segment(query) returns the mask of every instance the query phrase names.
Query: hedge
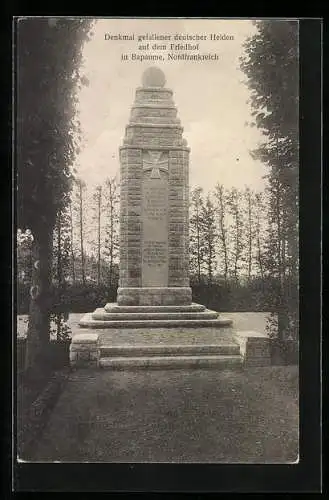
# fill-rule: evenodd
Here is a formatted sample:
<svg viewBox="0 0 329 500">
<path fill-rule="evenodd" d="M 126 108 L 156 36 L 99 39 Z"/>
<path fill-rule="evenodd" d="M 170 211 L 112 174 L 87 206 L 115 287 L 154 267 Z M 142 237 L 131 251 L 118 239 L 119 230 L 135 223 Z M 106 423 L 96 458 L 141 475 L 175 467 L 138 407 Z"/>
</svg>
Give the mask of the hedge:
<svg viewBox="0 0 329 500">
<path fill-rule="evenodd" d="M 196 283 L 191 281 L 193 301 L 206 305 L 210 309 L 232 312 L 238 311 L 253 312 L 272 311 L 272 305 L 271 296 L 273 296 L 273 285 L 269 283 L 262 284 L 256 281 L 248 285 L 227 285 L 216 283 L 211 284 L 203 283 Z M 53 313 L 62 312 L 82 313 L 91 311 L 108 303 L 107 302 L 116 302 L 117 287 L 109 287 L 103 284 L 88 283 L 84 285 L 81 283 L 67 285 L 61 289 L 55 286 L 52 287 L 50 296 L 51 310 Z M 17 295 L 17 314 L 27 314 L 29 309 L 29 292 L 30 284 L 18 284 Z"/>
</svg>

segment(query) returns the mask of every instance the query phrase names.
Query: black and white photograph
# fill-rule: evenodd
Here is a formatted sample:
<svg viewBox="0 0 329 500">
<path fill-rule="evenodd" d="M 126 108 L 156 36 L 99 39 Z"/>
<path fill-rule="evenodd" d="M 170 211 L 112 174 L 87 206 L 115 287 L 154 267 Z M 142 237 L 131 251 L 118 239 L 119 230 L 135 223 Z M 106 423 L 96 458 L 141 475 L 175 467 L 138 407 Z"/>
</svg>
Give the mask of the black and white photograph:
<svg viewBox="0 0 329 500">
<path fill-rule="evenodd" d="M 40 463 L 298 464 L 300 459 L 299 415 L 299 20 L 280 19 L 22 17 L 16 20 L 16 161 L 17 165 L 16 292 L 16 428 L 17 462 Z"/>
</svg>

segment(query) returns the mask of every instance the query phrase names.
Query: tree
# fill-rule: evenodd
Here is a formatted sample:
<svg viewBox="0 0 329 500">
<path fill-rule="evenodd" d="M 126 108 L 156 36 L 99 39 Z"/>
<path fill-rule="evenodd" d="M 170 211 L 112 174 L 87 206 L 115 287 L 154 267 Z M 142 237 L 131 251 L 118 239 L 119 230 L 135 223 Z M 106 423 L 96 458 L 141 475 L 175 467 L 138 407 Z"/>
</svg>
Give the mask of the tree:
<svg viewBox="0 0 329 500">
<path fill-rule="evenodd" d="M 204 260 L 204 251 L 202 239 L 202 230 L 201 225 L 202 211 L 204 206 L 203 197 L 203 191 L 201 187 L 197 187 L 192 190 L 191 197 L 190 224 L 189 228 L 190 240 L 190 263 L 191 273 L 197 276 L 198 283 L 201 283 L 202 268 Z"/>
<path fill-rule="evenodd" d="M 81 261 L 81 272 L 82 282 L 84 286 L 86 284 L 85 261 L 84 239 L 85 235 L 85 208 L 84 201 L 85 197 L 86 185 L 83 180 L 78 178 L 75 182 L 77 187 L 76 195 L 77 201 L 77 207 L 78 215 L 80 251 Z"/>
<path fill-rule="evenodd" d="M 270 234 L 267 263 L 269 270 L 278 279 L 278 287 L 274 296 L 279 314 L 278 335 L 282 340 L 289 335 L 296 335 L 297 312 L 298 254 L 298 90 L 298 21 L 279 21 L 256 21 L 257 33 L 246 41 L 245 54 L 241 59 L 241 68 L 247 77 L 247 84 L 251 92 L 251 103 L 254 123 L 264 134 L 264 142 L 252 153 L 253 157 L 259 159 L 270 168 L 267 176 L 270 211 Z"/>
<path fill-rule="evenodd" d="M 57 281 L 59 288 L 66 284 L 67 279 L 71 274 L 71 238 L 70 217 L 69 206 L 58 213 L 56 223 L 54 230 L 53 249 L 53 269 L 54 267 L 53 275 Z"/>
<path fill-rule="evenodd" d="M 26 368 L 32 368 L 44 360 L 49 342 L 51 267 L 52 257 L 53 233 L 58 213 L 67 205 L 73 177 L 71 167 L 75 158 L 79 141 L 79 127 L 76 115 L 76 91 L 81 82 L 80 71 L 82 46 L 88 35 L 91 23 L 87 20 L 63 18 L 58 19 L 36 18 L 23 18 L 17 24 L 17 61 L 18 65 L 17 88 L 17 122 L 16 135 L 18 172 L 17 179 L 18 227 L 23 230 L 30 229 L 33 236 L 33 265 L 27 346 Z"/>
<path fill-rule="evenodd" d="M 243 224 L 241 203 L 242 199 L 241 192 L 237 188 L 233 187 L 227 194 L 227 202 L 228 212 L 231 217 L 230 232 L 232 248 L 231 254 L 233 259 L 232 266 L 233 267 L 232 272 L 235 283 L 237 285 L 239 284 L 239 280 L 243 258 L 244 243 L 243 240 Z"/>
<path fill-rule="evenodd" d="M 255 230 L 254 230 L 256 242 L 256 265 L 259 271 L 260 276 L 263 288 L 264 286 L 265 277 L 264 260 L 264 251 L 265 247 L 264 236 L 264 221 L 263 221 L 265 210 L 264 198 L 263 194 L 259 192 L 255 194 L 254 200 L 255 204 Z"/>
<path fill-rule="evenodd" d="M 221 244 L 222 251 L 222 255 L 219 260 L 223 260 L 224 276 L 224 280 L 226 287 L 228 283 L 229 260 L 228 249 L 228 232 L 226 220 L 226 197 L 225 193 L 224 186 L 218 183 L 217 183 L 215 187 L 215 194 L 214 192 L 216 203 L 215 208 L 217 216 L 218 228 L 218 237 Z"/>
<path fill-rule="evenodd" d="M 72 196 L 69 203 L 69 218 L 70 236 L 70 240 L 71 246 L 70 244 L 71 256 L 71 261 L 72 277 L 72 281 L 74 285 L 76 281 L 75 264 L 74 243 L 74 226 L 73 217 L 72 200 Z"/>
<path fill-rule="evenodd" d="M 109 269 L 108 284 L 110 289 L 112 288 L 114 281 L 114 275 L 115 265 L 118 258 L 119 246 L 119 192 L 117 183 L 115 178 L 107 178 L 105 182 L 105 191 L 104 195 L 105 199 L 105 215 L 106 219 L 105 230 L 105 246 L 104 253 L 109 263 Z"/>
<path fill-rule="evenodd" d="M 252 282 L 251 281 L 252 270 L 253 256 L 253 241 L 254 237 L 253 218 L 253 194 L 249 187 L 246 187 L 245 190 L 244 195 L 246 202 L 246 229 L 247 237 L 246 235 L 247 243 L 247 271 L 248 283 Z"/>
<path fill-rule="evenodd" d="M 96 232 L 96 239 L 94 236 L 92 239 L 92 248 L 95 252 L 97 281 L 98 286 L 101 282 L 101 265 L 102 243 L 102 225 L 104 212 L 103 201 L 103 190 L 101 185 L 97 185 L 92 195 L 92 202 L 93 206 L 92 213 L 92 223 L 95 229 L 93 236 Z"/>
<path fill-rule="evenodd" d="M 217 238 L 215 218 L 215 212 L 214 205 L 211 199 L 209 193 L 204 204 L 201 210 L 201 233 L 202 237 L 201 244 L 201 249 L 203 250 L 206 272 L 208 279 L 208 284 L 212 284 L 214 273 L 216 266 L 216 244 Z"/>
<path fill-rule="evenodd" d="M 54 315 L 54 320 L 56 324 L 56 328 L 57 338 L 60 338 L 62 327 L 63 327 L 62 322 L 63 322 L 67 312 L 66 297 L 67 280 L 70 274 L 70 261 L 71 245 L 69 219 L 69 212 L 68 207 L 58 212 L 56 224 L 54 229 L 53 248 L 53 275 L 55 278 L 55 284 L 57 281 L 57 287 L 55 288 L 56 294 L 52 299 L 57 299 L 52 304 Z"/>
<path fill-rule="evenodd" d="M 97 281 L 98 285 L 100 285 L 101 279 L 101 219 L 102 197 L 102 187 L 98 186 L 96 191 L 97 211 L 97 231 L 98 235 L 97 242 Z"/>
<path fill-rule="evenodd" d="M 32 260 L 32 250 L 33 238 L 31 232 L 28 230 L 24 232 L 18 229 L 17 234 L 17 263 L 18 279 L 18 283 L 22 282 L 26 282 L 31 283 L 33 261 Z"/>
</svg>

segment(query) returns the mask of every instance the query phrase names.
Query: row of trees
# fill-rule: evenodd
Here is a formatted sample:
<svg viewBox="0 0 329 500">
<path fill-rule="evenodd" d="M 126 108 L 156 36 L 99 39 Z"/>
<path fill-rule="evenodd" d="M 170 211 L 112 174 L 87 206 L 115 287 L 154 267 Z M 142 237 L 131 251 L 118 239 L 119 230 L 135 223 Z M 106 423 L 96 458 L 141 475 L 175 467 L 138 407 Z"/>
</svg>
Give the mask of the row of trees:
<svg viewBox="0 0 329 500">
<path fill-rule="evenodd" d="M 218 183 L 213 192 L 206 193 L 200 188 L 195 188 L 191 191 L 190 202 L 190 277 L 200 283 L 206 281 L 211 283 L 220 277 L 225 284 L 233 280 L 237 284 L 258 277 L 262 279 L 271 274 L 267 261 L 272 248 L 267 244 L 269 232 L 267 213 L 268 204 L 264 193 L 258 193 L 247 188 L 240 190 L 234 188 L 226 189 Z M 107 179 L 103 186 L 97 186 L 90 194 L 82 180 L 75 181 L 69 205 L 59 211 L 53 233 L 53 254 L 52 277 L 60 287 L 68 283 L 81 282 L 84 286 L 87 281 L 94 281 L 99 285 L 104 282 L 110 288 L 116 282 L 119 253 L 119 190 L 115 179 Z M 32 278 L 32 236 L 30 232 L 25 233 L 19 232 L 18 243 L 18 257 L 19 279 L 29 283 Z M 273 243 L 277 239 L 273 236 Z"/>
<path fill-rule="evenodd" d="M 76 179 L 73 184 L 71 195 L 68 205 L 58 212 L 53 234 L 52 275 L 53 280 L 60 288 L 67 283 L 73 284 L 80 283 L 85 286 L 87 282 L 93 281 L 99 285 L 104 282 L 110 287 L 116 281 L 119 244 L 119 194 L 116 179 L 106 179 L 104 186 L 97 186 L 92 192 L 88 192 L 87 185 L 80 179 Z M 18 230 L 18 275 L 19 281 L 27 283 L 31 282 L 32 276 L 32 246 L 33 238 L 30 231 L 24 232 Z"/>
<path fill-rule="evenodd" d="M 265 263 L 267 250 L 266 246 L 267 220 L 266 214 L 267 206 L 266 193 L 253 191 L 247 186 L 243 191 L 236 188 L 228 189 L 218 183 L 213 191 L 205 194 L 201 188 L 194 188 L 191 193 L 190 222 L 190 265 L 191 275 L 199 282 L 205 279 L 211 284 L 218 275 L 226 285 L 233 280 L 237 285 L 242 281 L 250 282 L 254 277 L 259 277 L 263 280 L 266 276 Z"/>
<path fill-rule="evenodd" d="M 60 286 L 65 280 L 73 283 L 81 281 L 84 286 L 91 279 L 99 285 L 105 281 L 110 288 L 114 281 L 118 260 L 119 238 L 119 193 L 116 179 L 107 178 L 102 186 L 98 186 L 90 193 L 82 179 L 77 179 L 74 185 L 70 202 L 65 211 L 59 213 L 56 227 L 54 233 L 54 255 L 56 259 L 54 263 L 54 276 Z"/>
</svg>

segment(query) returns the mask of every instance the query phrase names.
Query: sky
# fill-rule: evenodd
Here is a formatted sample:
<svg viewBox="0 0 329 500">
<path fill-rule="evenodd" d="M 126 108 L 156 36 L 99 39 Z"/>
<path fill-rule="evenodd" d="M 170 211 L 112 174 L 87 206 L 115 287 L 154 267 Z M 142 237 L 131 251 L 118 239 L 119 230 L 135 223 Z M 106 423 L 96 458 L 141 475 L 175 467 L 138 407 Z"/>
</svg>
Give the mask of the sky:
<svg viewBox="0 0 329 500">
<path fill-rule="evenodd" d="M 158 66 L 164 71 L 166 78 L 166 87 L 173 90 L 173 96 L 184 131 L 183 135 L 191 149 L 190 158 L 190 187 L 200 186 L 206 191 L 211 190 L 218 181 L 228 188 L 233 186 L 241 188 L 247 185 L 256 190 L 263 190 L 265 185 L 262 177 L 266 172 L 264 165 L 252 159 L 249 153 L 262 139 L 258 128 L 245 126 L 252 120 L 250 106 L 247 102 L 250 95 L 247 87 L 243 82 L 246 76 L 239 70 L 239 58 L 243 52 L 242 43 L 256 31 L 250 20 L 153 19 L 100 19 L 96 21 L 92 40 L 85 44 L 83 54 L 84 60 L 83 73 L 90 83 L 79 92 L 79 109 L 84 143 L 76 165 L 79 174 L 90 187 L 103 183 L 106 177 L 119 177 L 119 153 L 135 96 L 136 88 L 140 86 L 143 72 L 147 67 Z M 166 61 L 166 55 L 170 50 L 152 50 L 153 43 L 162 44 L 199 44 L 199 52 L 181 50 L 173 53 L 218 54 L 218 60 L 202 61 Z M 148 42 L 138 43 L 138 36 L 147 34 L 192 35 L 196 34 L 206 36 L 208 40 L 190 41 L 150 42 L 149 51 L 139 49 Z M 145 55 L 164 53 L 165 61 L 121 60 L 121 53 Z M 134 35 L 135 40 L 105 40 L 105 36 Z M 213 33 L 223 38 L 215 41 L 209 38 Z"/>
</svg>

